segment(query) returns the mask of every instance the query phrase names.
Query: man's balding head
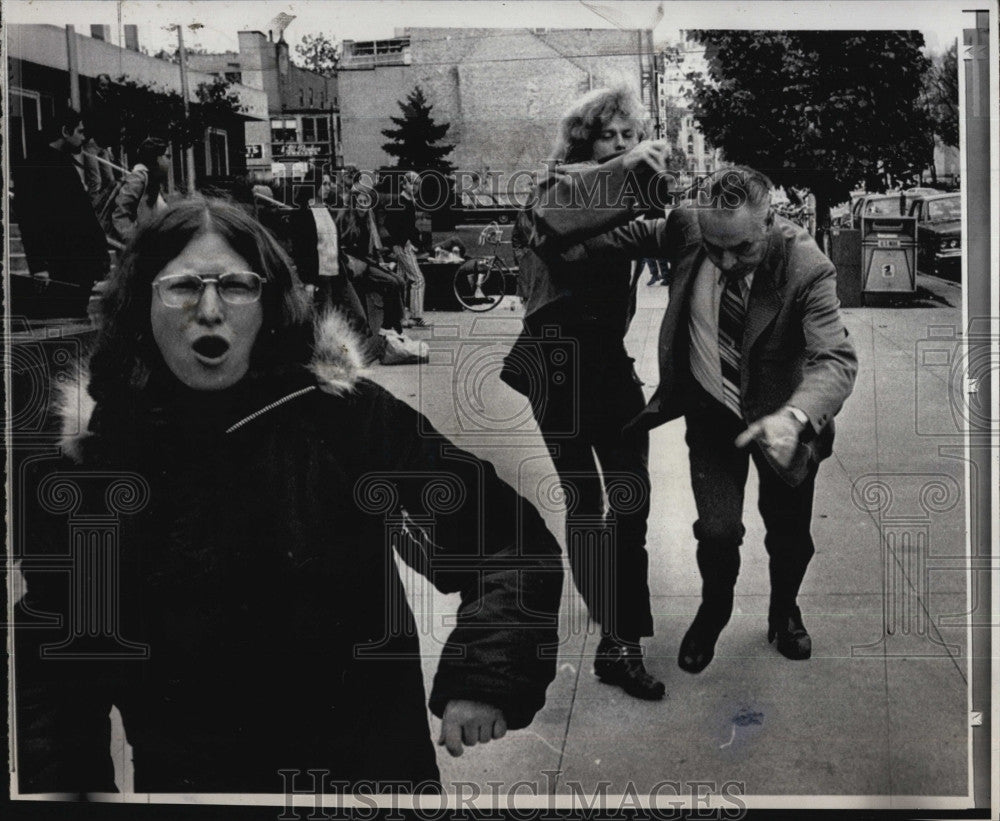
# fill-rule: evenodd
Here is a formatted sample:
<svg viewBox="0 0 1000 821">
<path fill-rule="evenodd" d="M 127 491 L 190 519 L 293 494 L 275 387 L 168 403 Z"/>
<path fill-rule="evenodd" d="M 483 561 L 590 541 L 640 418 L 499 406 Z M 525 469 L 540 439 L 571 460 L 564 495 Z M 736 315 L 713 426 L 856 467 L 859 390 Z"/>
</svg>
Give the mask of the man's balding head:
<svg viewBox="0 0 1000 821">
<path fill-rule="evenodd" d="M 772 182 L 763 174 L 742 165 L 718 171 L 707 180 L 707 188 L 700 189 L 697 209 L 703 244 L 710 258 L 727 277 L 741 278 L 755 271 L 766 254 L 769 228 L 774 219 L 771 204 Z"/>
</svg>

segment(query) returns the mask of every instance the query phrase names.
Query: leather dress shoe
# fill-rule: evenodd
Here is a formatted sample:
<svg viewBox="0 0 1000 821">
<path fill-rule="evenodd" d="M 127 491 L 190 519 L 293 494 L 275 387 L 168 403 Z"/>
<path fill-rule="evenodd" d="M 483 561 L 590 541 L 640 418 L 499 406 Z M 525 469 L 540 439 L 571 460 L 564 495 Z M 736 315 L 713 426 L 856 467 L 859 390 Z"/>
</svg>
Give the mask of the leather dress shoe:
<svg viewBox="0 0 1000 821">
<path fill-rule="evenodd" d="M 776 646 L 779 652 L 787 658 L 793 660 L 802 660 L 809 659 L 811 655 L 811 639 L 803 624 L 800 610 L 796 605 L 782 613 L 769 615 L 768 642 L 773 642 L 777 640 Z"/>
<path fill-rule="evenodd" d="M 665 694 L 665 686 L 648 673 L 644 667 L 642 647 L 637 643 L 619 641 L 608 637 L 603 637 L 598 646 L 594 664 L 594 673 L 602 683 L 619 686 L 628 694 L 644 700 L 661 700 Z"/>
<path fill-rule="evenodd" d="M 682 641 L 678 652 L 678 666 L 687 672 L 697 674 L 704 670 L 714 658 L 715 646 L 719 636 L 728 621 L 728 615 L 714 612 L 702 605 Z"/>
</svg>

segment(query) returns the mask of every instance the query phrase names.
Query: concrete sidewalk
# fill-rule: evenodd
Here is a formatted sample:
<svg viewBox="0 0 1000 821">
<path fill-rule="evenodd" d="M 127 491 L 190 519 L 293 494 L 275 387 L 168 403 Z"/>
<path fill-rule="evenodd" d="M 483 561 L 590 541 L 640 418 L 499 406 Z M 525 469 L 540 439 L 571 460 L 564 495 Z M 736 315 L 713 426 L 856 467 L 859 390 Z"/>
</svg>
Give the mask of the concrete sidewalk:
<svg viewBox="0 0 1000 821">
<path fill-rule="evenodd" d="M 882 796 L 864 806 L 928 806 L 911 796 L 966 796 L 969 740 L 966 604 L 966 471 L 950 362 L 962 329 L 961 290 L 948 282 L 921 277 L 919 295 L 904 306 L 848 309 L 842 312 L 862 363 L 855 392 L 838 418 L 836 450 L 818 474 L 813 526 L 817 551 L 799 599 L 813 641 L 813 659 L 803 662 L 786 661 L 766 640 L 768 577 L 752 469 L 745 510 L 747 532 L 734 616 L 719 642 L 714 662 L 698 677 L 682 672 L 675 663 L 678 644 L 700 602 L 691 526 L 696 516 L 688 479 L 682 420 L 653 431 L 651 443 L 653 498 L 648 544 L 656 635 L 646 643 L 649 667 L 667 684 L 668 698 L 655 704 L 637 701 L 595 680 L 590 669 L 596 640 L 568 574 L 564 589 L 562 652 L 546 706 L 530 727 L 453 759 L 438 747 L 446 789 L 458 782 L 534 782 L 538 793 L 606 790 L 613 796 L 633 787 L 640 795 L 664 782 L 711 782 L 715 793 L 730 781 L 746 796 Z M 488 315 L 428 313 L 433 329 L 411 332 L 432 348 L 427 366 L 375 367 L 369 375 L 423 412 L 456 443 L 493 462 L 501 476 L 538 505 L 553 532 L 563 541 L 563 510 L 546 496 L 554 473 L 524 400 L 497 379 L 501 360 L 520 329 L 520 313 L 500 310 Z M 668 297 L 667 288 L 644 286 L 627 343 L 649 394 L 656 387 L 656 335 Z M 423 643 L 428 688 L 457 598 L 442 596 L 417 579 L 410 589 L 419 624 L 427 625 Z"/>
</svg>

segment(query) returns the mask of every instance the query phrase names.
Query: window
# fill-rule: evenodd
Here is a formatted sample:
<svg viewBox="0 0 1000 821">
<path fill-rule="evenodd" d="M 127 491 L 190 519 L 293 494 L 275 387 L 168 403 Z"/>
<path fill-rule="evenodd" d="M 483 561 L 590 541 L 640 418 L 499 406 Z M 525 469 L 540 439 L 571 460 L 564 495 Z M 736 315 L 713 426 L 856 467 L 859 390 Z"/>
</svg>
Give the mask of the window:
<svg viewBox="0 0 1000 821">
<path fill-rule="evenodd" d="M 232 83 L 242 83 L 242 75 L 240 71 L 236 71 L 225 72 L 224 76 L 226 81 Z"/>
<path fill-rule="evenodd" d="M 932 221 L 947 220 L 959 220 L 961 216 L 960 198 L 956 197 L 930 201 L 927 204 L 927 211 L 928 219 Z"/>
<path fill-rule="evenodd" d="M 866 215 L 887 216 L 895 216 L 900 214 L 899 198 L 895 196 L 885 198 L 870 200 L 865 209 Z"/>
<path fill-rule="evenodd" d="M 276 143 L 281 142 L 294 142 L 297 140 L 296 121 L 295 119 L 282 120 L 276 119 L 271 121 L 271 141 Z"/>
<path fill-rule="evenodd" d="M 11 87 L 10 92 L 10 122 L 9 131 L 12 163 L 22 160 L 29 152 L 33 143 L 42 131 L 42 121 L 40 101 L 40 93 L 33 91 L 28 91 Z"/>
<path fill-rule="evenodd" d="M 302 119 L 302 142 L 330 142 L 329 125 L 329 121 L 327 117 L 312 117 L 304 116 Z"/>
<path fill-rule="evenodd" d="M 298 90 L 298 103 L 300 108 L 304 107 L 304 92 L 301 86 Z"/>
<path fill-rule="evenodd" d="M 229 168 L 228 159 L 228 135 L 224 130 L 212 127 L 206 130 L 205 142 L 206 152 L 206 176 L 223 176 L 228 175 Z"/>
<path fill-rule="evenodd" d="M 311 86 L 308 90 L 308 103 L 310 107 L 314 107 L 314 90 Z"/>
</svg>

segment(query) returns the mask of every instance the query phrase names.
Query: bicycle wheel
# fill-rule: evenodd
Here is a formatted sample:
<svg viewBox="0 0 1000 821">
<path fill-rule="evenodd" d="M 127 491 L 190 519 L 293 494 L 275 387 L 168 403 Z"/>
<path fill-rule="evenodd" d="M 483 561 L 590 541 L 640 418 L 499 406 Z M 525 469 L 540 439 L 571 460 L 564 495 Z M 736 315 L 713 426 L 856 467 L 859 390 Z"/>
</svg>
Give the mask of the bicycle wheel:
<svg viewBox="0 0 1000 821">
<path fill-rule="evenodd" d="M 464 309 L 476 312 L 485 312 L 493 309 L 503 300 L 505 285 L 502 267 L 496 257 L 488 260 L 474 260 L 461 266 L 456 273 L 453 280 L 453 290 L 456 298 Z"/>
</svg>

